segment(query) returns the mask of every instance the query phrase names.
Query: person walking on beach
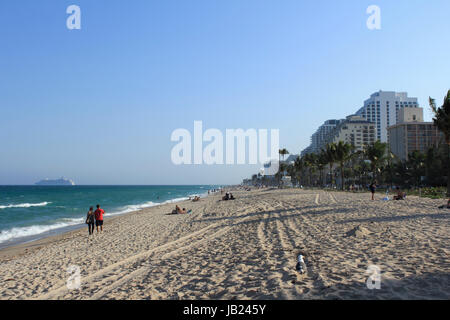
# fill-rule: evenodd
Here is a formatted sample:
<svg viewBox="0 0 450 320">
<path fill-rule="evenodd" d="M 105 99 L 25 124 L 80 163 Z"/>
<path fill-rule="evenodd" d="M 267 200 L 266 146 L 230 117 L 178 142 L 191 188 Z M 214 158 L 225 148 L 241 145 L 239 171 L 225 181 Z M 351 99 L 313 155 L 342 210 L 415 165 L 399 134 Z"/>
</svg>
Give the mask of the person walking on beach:
<svg viewBox="0 0 450 320">
<path fill-rule="evenodd" d="M 88 224 L 89 235 L 93 235 L 94 231 L 95 215 L 93 208 L 94 207 L 90 207 L 89 211 L 88 211 L 86 220 L 86 224 Z"/>
<path fill-rule="evenodd" d="M 369 187 L 370 190 L 372 195 L 372 200 L 374 200 L 374 197 L 376 189 L 376 181 L 374 181 Z"/>
<path fill-rule="evenodd" d="M 99 232 L 99 228 L 100 226 L 100 230 L 103 231 L 103 220 L 104 210 L 100 208 L 100 205 L 96 205 L 97 209 L 95 212 L 95 217 L 97 230 L 97 234 Z"/>
</svg>

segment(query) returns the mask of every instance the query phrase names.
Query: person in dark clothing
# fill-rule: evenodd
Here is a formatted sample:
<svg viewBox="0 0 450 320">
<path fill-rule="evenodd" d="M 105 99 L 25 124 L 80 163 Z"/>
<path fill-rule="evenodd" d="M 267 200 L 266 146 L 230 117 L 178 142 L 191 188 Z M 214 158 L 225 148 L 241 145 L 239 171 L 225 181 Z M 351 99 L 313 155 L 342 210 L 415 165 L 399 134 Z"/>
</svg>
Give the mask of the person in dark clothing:
<svg viewBox="0 0 450 320">
<path fill-rule="evenodd" d="M 374 200 L 374 197 L 376 189 L 376 181 L 374 181 L 369 187 L 369 188 L 371 192 L 372 196 L 371 200 Z"/>
<path fill-rule="evenodd" d="M 86 220 L 86 224 L 88 224 L 89 235 L 91 235 L 94 233 L 95 221 L 95 214 L 93 210 L 93 207 L 90 207 L 89 211 L 88 211 Z"/>
</svg>

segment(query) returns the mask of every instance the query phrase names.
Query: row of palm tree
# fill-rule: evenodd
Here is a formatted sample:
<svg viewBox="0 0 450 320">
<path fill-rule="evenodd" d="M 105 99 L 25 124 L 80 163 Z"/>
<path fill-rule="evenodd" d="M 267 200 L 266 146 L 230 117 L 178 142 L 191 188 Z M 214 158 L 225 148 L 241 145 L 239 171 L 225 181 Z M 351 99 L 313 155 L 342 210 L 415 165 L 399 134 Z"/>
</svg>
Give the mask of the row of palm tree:
<svg viewBox="0 0 450 320">
<path fill-rule="evenodd" d="M 376 178 L 381 164 L 385 158 L 384 154 L 386 153 L 387 145 L 378 141 L 371 145 L 365 147 L 363 151 L 356 151 L 352 145 L 342 141 L 335 143 L 329 143 L 321 152 L 307 154 L 302 157 L 298 157 L 292 165 L 288 165 L 287 171 L 294 178 L 294 182 L 309 186 L 322 186 L 326 184 L 334 187 L 336 173 L 340 172 L 341 190 L 345 189 L 346 178 L 352 178 L 358 171 L 358 165 L 364 170 L 358 173 L 367 175 L 369 173 L 367 161 L 369 161 L 371 170 L 372 178 Z M 329 182 L 328 184 L 323 173 L 327 166 L 329 169 Z"/>
<path fill-rule="evenodd" d="M 447 172 L 447 193 L 450 198 L 450 90 L 449 90 L 441 107 L 437 107 L 434 99 L 429 99 L 431 109 L 434 113 L 433 121 L 436 126 L 444 135 L 446 146 L 446 151 L 442 147 L 432 148 L 425 154 L 414 152 L 409 155 L 408 161 L 401 161 L 388 151 L 388 145 L 377 140 L 373 144 L 364 146 L 363 150 L 357 150 L 350 144 L 342 141 L 327 144 L 324 149 L 317 153 L 306 154 L 302 157 L 297 157 L 293 164 L 281 163 L 281 157 L 285 158 L 290 152 L 285 149 L 279 149 L 279 170 L 276 176 L 279 185 L 285 172 L 290 175 L 294 183 L 309 186 L 323 187 L 324 185 L 335 186 L 338 172 L 340 176 L 340 187 L 344 191 L 346 182 L 365 185 L 372 181 L 383 182 L 392 185 L 406 184 L 419 186 L 423 182 L 422 177 L 426 177 L 425 182 L 429 185 L 441 185 L 443 178 L 442 171 Z M 259 174 L 254 176 L 255 181 L 260 183 L 262 178 Z M 329 168 L 328 174 L 324 175 L 325 168 Z"/>
<path fill-rule="evenodd" d="M 337 177 L 341 177 L 339 185 L 343 191 L 347 185 L 366 185 L 373 181 L 388 185 L 419 186 L 424 184 L 432 186 L 443 185 L 443 181 L 441 172 L 447 169 L 450 164 L 447 160 L 447 155 L 442 146 L 438 148 L 432 148 L 425 154 L 416 151 L 410 154 L 407 161 L 402 161 L 389 152 L 387 144 L 377 141 L 370 145 L 365 146 L 362 150 L 357 150 L 350 144 L 340 141 L 341 142 L 327 144 L 321 152 L 308 154 L 296 158 L 292 164 L 281 163 L 279 174 L 288 173 L 294 183 L 312 187 L 323 187 L 327 185 L 333 188 L 337 185 Z"/>
</svg>

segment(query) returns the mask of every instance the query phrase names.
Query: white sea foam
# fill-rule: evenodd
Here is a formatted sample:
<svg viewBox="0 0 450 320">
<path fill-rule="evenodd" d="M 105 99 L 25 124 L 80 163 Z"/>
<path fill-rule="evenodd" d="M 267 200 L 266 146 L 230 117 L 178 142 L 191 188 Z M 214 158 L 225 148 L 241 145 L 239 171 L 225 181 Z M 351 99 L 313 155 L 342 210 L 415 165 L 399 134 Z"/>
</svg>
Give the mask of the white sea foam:
<svg viewBox="0 0 450 320">
<path fill-rule="evenodd" d="M 0 209 L 17 208 L 21 208 L 38 207 L 45 206 L 49 204 L 51 204 L 51 202 L 43 202 L 41 203 L 28 203 L 16 204 L 4 205 L 0 205 Z"/>
<path fill-rule="evenodd" d="M 123 214 L 142 210 L 148 208 L 164 204 L 168 204 L 173 203 L 189 200 L 189 197 L 184 197 L 180 198 L 177 198 L 168 200 L 161 203 L 157 203 L 151 201 L 137 205 L 128 205 L 123 207 L 118 211 L 110 213 L 106 213 L 105 216 L 110 216 Z"/>
<path fill-rule="evenodd" d="M 35 225 L 24 227 L 17 227 L 7 230 L 0 231 L 0 243 L 20 238 L 40 235 L 46 232 L 67 227 L 84 224 L 85 220 L 84 214 L 79 218 L 65 218 L 56 220 L 55 223 L 47 225 Z M 112 216 L 124 214 L 141 210 L 159 205 L 174 203 L 189 200 L 189 197 L 181 197 L 178 198 L 167 200 L 161 203 L 157 203 L 151 201 L 136 205 L 128 205 L 121 208 L 116 211 L 110 212 L 106 212 L 104 216 Z M 19 207 L 24 208 L 36 206 L 45 206 L 52 202 L 42 202 L 44 203 L 31 204 L 27 203 L 15 205 L 4 206 L 0 206 L 0 209 Z M 207 194 L 201 194 L 200 197 L 207 196 Z"/>
<path fill-rule="evenodd" d="M 184 197 L 180 198 L 177 198 L 169 200 L 166 201 L 161 204 L 167 204 L 179 202 L 189 200 L 189 197 Z"/>
<path fill-rule="evenodd" d="M 160 204 L 159 203 L 155 203 L 151 201 L 137 205 L 129 205 L 122 207 L 119 211 L 110 213 L 106 213 L 105 216 L 107 216 L 118 215 L 136 211 L 155 206 Z"/>
<path fill-rule="evenodd" d="M 80 224 L 84 222 L 84 218 L 75 218 L 71 219 L 61 219 L 56 223 L 49 225 L 35 225 L 24 227 L 16 227 L 8 230 L 4 230 L 0 232 L 0 243 L 2 243 L 13 239 L 31 236 L 37 235 L 53 230 L 75 225 Z"/>
</svg>

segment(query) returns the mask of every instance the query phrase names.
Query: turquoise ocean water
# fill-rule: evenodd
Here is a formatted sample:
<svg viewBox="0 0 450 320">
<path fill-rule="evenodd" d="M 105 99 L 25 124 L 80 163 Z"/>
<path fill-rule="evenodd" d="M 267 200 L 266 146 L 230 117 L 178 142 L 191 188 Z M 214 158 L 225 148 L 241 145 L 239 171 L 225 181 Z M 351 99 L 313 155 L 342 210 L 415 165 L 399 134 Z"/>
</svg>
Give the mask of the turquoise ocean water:
<svg viewBox="0 0 450 320">
<path fill-rule="evenodd" d="M 82 226 L 89 207 L 98 204 L 106 211 L 105 219 L 112 216 L 139 210 L 161 204 L 186 200 L 190 196 L 196 195 L 205 196 L 209 190 L 219 188 L 219 186 L 207 185 L 202 186 L 61 186 L 55 187 L 33 186 L 0 186 L 0 248 L 13 244 L 30 241 Z"/>
</svg>

